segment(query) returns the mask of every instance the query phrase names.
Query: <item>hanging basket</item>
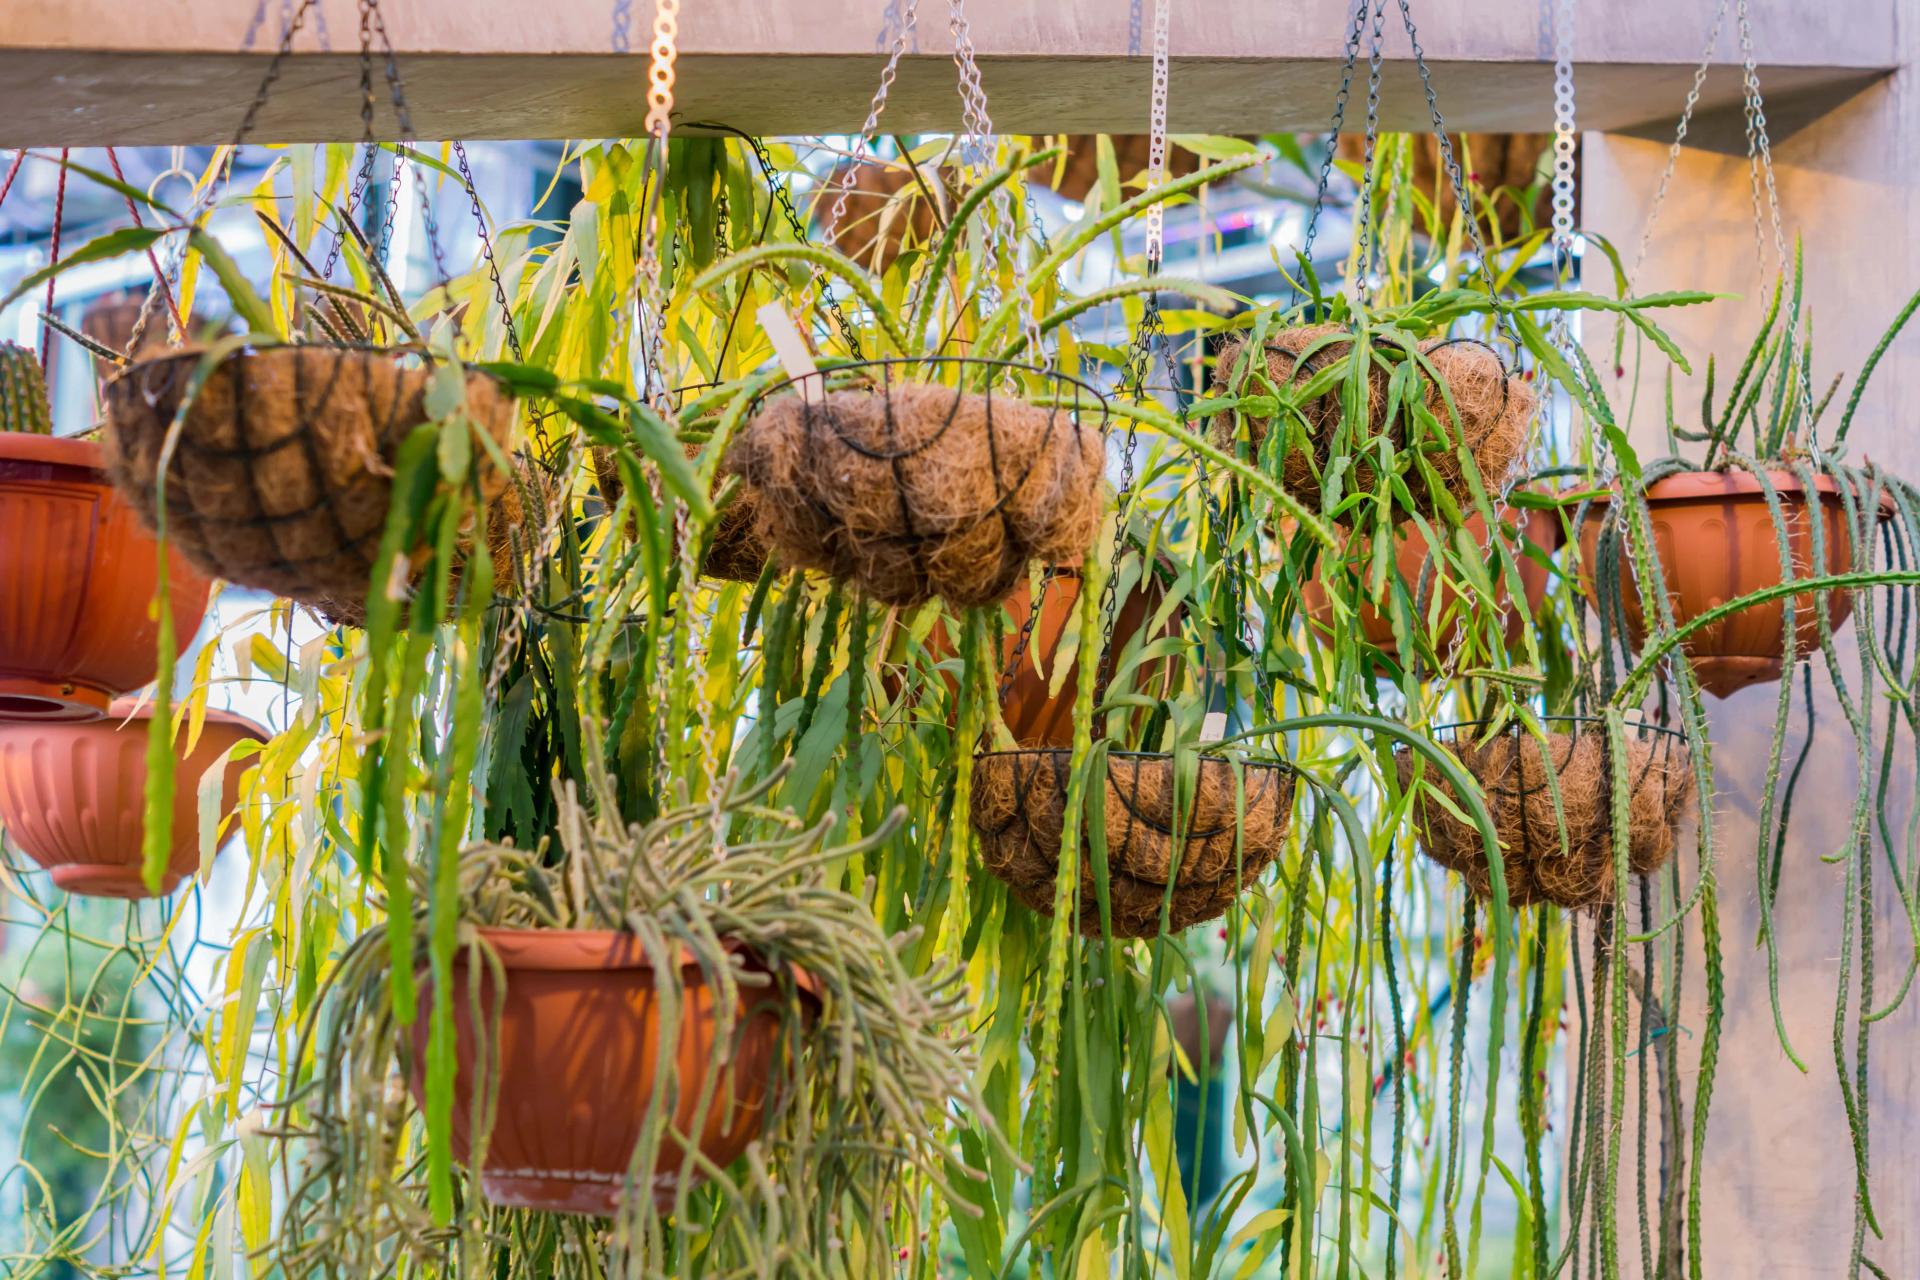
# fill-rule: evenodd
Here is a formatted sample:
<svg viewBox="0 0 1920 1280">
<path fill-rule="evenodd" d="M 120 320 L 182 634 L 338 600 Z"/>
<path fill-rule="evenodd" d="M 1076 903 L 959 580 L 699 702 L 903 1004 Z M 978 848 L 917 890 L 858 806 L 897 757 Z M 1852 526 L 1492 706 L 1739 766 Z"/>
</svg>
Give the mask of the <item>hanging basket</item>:
<svg viewBox="0 0 1920 1280">
<path fill-rule="evenodd" d="M 768 548 L 758 531 L 758 497 L 750 486 L 743 484 L 717 515 L 712 531 L 712 540 L 700 569 L 704 576 L 724 581 L 757 583 L 768 559 Z M 610 513 L 624 493 L 613 449 L 597 445 L 591 454 L 600 495 Z M 716 492 L 723 486 L 731 470 L 723 463 L 713 487 Z M 684 452 L 690 461 L 699 459 L 699 446 L 687 445 Z"/>
<path fill-rule="evenodd" d="M 89 441 L 0 431 L 0 720 L 92 720 L 104 714 L 113 698 L 149 683 L 156 672 L 158 621 L 148 615 L 158 577 L 158 548 L 132 509 L 108 483 L 101 446 Z M 177 653 L 191 643 L 207 606 L 211 584 L 170 547 L 168 563 L 170 607 Z"/>
<path fill-rule="evenodd" d="M 167 479 L 167 535 L 203 572 L 350 618 L 362 609 L 389 506 L 393 457 L 411 430 L 429 420 L 424 398 L 431 370 L 414 357 L 371 349 L 323 346 L 285 346 L 238 351 L 217 365 L 188 409 Z M 189 350 L 132 365 L 106 388 L 108 465 L 121 491 L 152 527 L 157 527 L 155 478 L 163 446 L 202 353 Z M 466 377 L 466 412 L 505 450 L 519 417 L 513 400 L 492 377 L 471 370 Z M 508 481 L 478 448 L 472 453 L 486 501 L 496 498 Z"/>
<path fill-rule="evenodd" d="M 1533 389 L 1525 379 L 1509 376 L 1496 351 L 1473 339 L 1438 339 L 1421 343 L 1419 349 L 1445 387 L 1482 490 L 1500 491 L 1523 454 L 1534 405 Z M 1286 440 L 1279 462 L 1281 487 L 1312 511 L 1322 509 L 1322 477 L 1333 461 L 1334 442 L 1343 422 L 1342 388 L 1338 385 L 1298 406 L 1303 423 L 1288 419 L 1289 427 L 1303 428 L 1305 437 Z M 1304 383 L 1321 370 L 1348 359 L 1352 343 L 1345 330 L 1331 325 L 1289 327 L 1266 338 L 1267 377 L 1284 394 L 1289 386 Z M 1370 370 L 1367 432 L 1349 429 L 1348 450 L 1352 464 L 1343 481 L 1342 494 L 1374 491 L 1381 481 L 1362 445 L 1386 429 L 1397 450 L 1406 446 L 1406 409 L 1400 409 L 1391 423 L 1385 422 L 1389 398 L 1389 373 L 1376 361 Z M 1439 483 L 1463 509 L 1472 507 L 1473 491 L 1454 442 L 1455 423 L 1440 386 L 1427 379 L 1426 404 L 1450 441 L 1424 440 L 1425 460 Z M 1237 337 L 1220 348 L 1214 374 L 1214 394 L 1232 395 L 1241 378 L 1234 373 L 1247 340 Z M 1273 419 L 1237 413 L 1223 420 L 1223 433 L 1242 425 L 1256 455 L 1261 451 Z M 1432 515 L 1436 504 L 1425 475 L 1411 469 L 1403 475 L 1417 514 Z"/>
<path fill-rule="evenodd" d="M 1612 780 L 1605 730 L 1597 725 L 1547 733 L 1545 746 L 1517 724 L 1486 742 L 1458 741 L 1446 745 L 1479 786 L 1500 842 L 1510 905 L 1547 901 L 1571 909 L 1603 905 L 1614 899 Z M 1626 761 L 1631 796 L 1628 865 L 1632 874 L 1644 876 L 1658 871 L 1672 855 L 1678 827 L 1693 805 L 1697 788 L 1684 736 L 1650 727 L 1627 741 Z M 1492 899 L 1490 871 L 1479 829 L 1425 795 L 1413 804 L 1412 821 L 1427 857 L 1460 875 L 1478 897 Z M 1461 800 L 1442 776 L 1429 766 L 1424 781 L 1465 812 Z M 1402 788 L 1411 784 L 1415 760 L 1409 747 L 1395 751 Z"/>
<path fill-rule="evenodd" d="M 1024 747 L 1066 747 L 1073 741 L 1072 714 L 1078 691 L 1078 663 L 1065 675 L 1056 694 L 1052 687 L 1066 638 L 1077 626 L 1082 579 L 1078 569 L 1049 569 L 1042 590 L 1040 616 L 1024 643 L 1020 640 L 1032 611 L 1030 580 L 1022 579 L 1005 601 L 1006 628 L 993 678 L 1004 722 L 1017 745 Z M 1118 604 L 1096 684 L 1096 702 L 1112 680 L 1114 664 L 1159 612 L 1166 591 L 1151 571 Z M 944 618 L 936 621 L 920 645 L 921 655 L 913 665 L 933 666 L 955 659 L 958 650 Z M 1171 656 L 1140 663 L 1133 671 L 1132 691 L 1145 693 L 1170 679 L 1176 660 Z M 883 687 L 892 699 L 910 684 L 902 679 L 902 665 L 889 663 L 882 670 Z M 951 670 L 939 672 L 951 700 L 959 691 L 959 679 Z M 1152 638 L 1177 634 L 1181 609 Z"/>
<path fill-rule="evenodd" d="M 1092 387 L 1057 373 L 1002 362 L 955 358 L 871 362 L 834 369 L 832 377 L 858 376 L 864 385 L 829 391 L 827 374 L 775 386 L 731 446 L 727 463 L 757 491 L 759 531 L 783 562 L 852 581 L 881 603 L 910 606 L 939 595 L 955 607 L 990 604 L 1007 596 L 1033 559 L 1052 564 L 1080 562 L 1097 532 L 1104 498 L 1102 430 L 1081 420 L 1089 412 L 1105 417 L 1104 399 Z M 992 386 L 1010 370 L 1045 380 L 1064 407 L 1037 407 Z M 913 373 L 957 375 L 987 384 L 982 392 L 900 380 Z"/>
<path fill-rule="evenodd" d="M 1138 938 L 1158 936 L 1164 904 L 1169 934 L 1222 916 L 1281 851 L 1290 826 L 1294 778 L 1284 765 L 1198 757 L 1192 790 L 1175 822 L 1177 763 L 1171 754 L 1109 752 L 1104 791 L 1088 800 L 1103 805 L 1112 936 Z M 976 757 L 970 817 L 988 870 L 1006 883 L 1019 902 L 1044 915 L 1052 915 L 1068 787 L 1075 761 L 1068 749 L 987 752 Z M 1078 927 L 1086 936 L 1102 936 L 1090 842 L 1083 822 Z"/>
<path fill-rule="evenodd" d="M 1546 598 L 1552 572 L 1529 552 L 1551 556 L 1562 546 L 1564 529 L 1556 512 L 1547 509 L 1530 508 L 1512 512 L 1518 540 L 1510 540 L 1526 603 L 1525 611 L 1513 608 L 1504 576 L 1490 559 L 1487 570 L 1492 577 L 1494 606 L 1501 611 L 1506 646 L 1518 645 L 1528 623 Z M 1396 573 L 1414 604 L 1420 626 L 1434 609 L 1439 620 L 1430 637 L 1434 653 L 1445 656 L 1461 638 L 1462 611 L 1471 606 L 1460 599 L 1457 582 L 1445 576 L 1426 539 L 1411 521 L 1396 529 Z M 1399 658 L 1390 610 L 1361 602 L 1356 615 L 1365 640 L 1387 658 Z M 1324 570 L 1302 586 L 1302 601 L 1321 634 L 1331 637 L 1338 623 L 1334 603 L 1327 590 Z M 1365 539 L 1350 539 L 1347 560 L 1364 582 L 1369 569 Z M 1487 546 L 1486 522 L 1477 512 L 1466 517 L 1462 526 L 1479 546 Z"/>
<path fill-rule="evenodd" d="M 481 1171 L 484 1194 L 496 1206 L 605 1217 L 617 1211 L 651 1105 L 672 1106 L 654 1167 L 640 1175 L 661 1211 L 672 1207 L 685 1151 L 672 1132 L 693 1136 L 701 1154 L 722 1168 L 741 1156 L 766 1123 L 784 1023 L 777 986 L 740 987 L 729 1039 L 721 1037 L 719 993 L 691 957 L 681 963 L 678 1028 L 663 1026 L 653 964 L 639 938 L 622 931 L 483 928 L 477 934 L 499 956 L 505 991 L 498 990 L 491 968 L 481 962 L 477 1002 L 469 997 L 473 949 L 457 952 L 452 971 L 456 1063 L 451 1138 L 453 1156 L 464 1162 L 471 1157 L 474 1089 L 487 1070 L 474 1059 L 482 1043 L 498 1050 L 496 1109 Z M 429 1018 L 414 1023 L 410 1089 L 422 1107 Z M 662 1036 L 674 1035 L 670 1082 L 678 1094 L 672 1102 L 657 1101 Z M 813 1012 L 818 996 L 799 981 L 804 1012 Z M 749 969 L 769 972 L 753 953 L 738 948 Z M 498 1023 L 490 1021 L 496 1002 L 504 1002 Z M 699 1100 L 706 1089 L 712 1096 L 704 1114 Z M 430 981 L 422 992 L 423 1004 L 432 1000 Z M 483 1036 L 475 1012 L 488 1019 Z"/>
<path fill-rule="evenodd" d="M 0 724 L 0 826 L 64 891 L 89 896 L 132 899 L 152 896 L 141 877 L 150 707 L 128 698 L 114 703 L 106 719 L 75 723 Z M 266 740 L 268 732 L 244 717 L 210 708 L 194 750 L 176 762 L 170 856 L 159 892 L 164 897 L 200 866 L 198 783 L 240 740 Z M 226 765 L 218 813 L 223 817 L 234 808 L 241 775 L 252 762 L 235 760 Z M 186 743 L 184 727 L 175 741 L 178 748 Z"/>
<path fill-rule="evenodd" d="M 1678 626 L 1726 602 L 1782 582 L 1780 545 L 1761 482 L 1753 473 L 1731 470 L 1681 473 L 1655 481 L 1645 489 L 1654 542 Z M 1690 635 L 1683 643 L 1702 688 L 1722 699 L 1751 684 L 1777 681 L 1782 673 L 1787 635 L 1784 599 L 1744 608 Z M 1831 476 L 1817 475 L 1824 564 L 1813 564 L 1811 504 L 1799 475 L 1783 469 L 1766 472 L 1782 509 L 1795 576 L 1821 576 L 1851 572 L 1857 561 L 1840 486 Z M 1796 655 L 1803 661 L 1820 648 L 1819 609 L 1825 608 L 1829 628 L 1837 631 L 1852 614 L 1852 592 L 1832 591 L 1793 596 Z M 1594 577 L 1601 535 L 1613 506 L 1609 494 L 1596 496 L 1580 529 L 1582 586 L 1597 608 L 1611 612 Z M 1637 650 L 1646 640 L 1647 628 L 1624 539 L 1616 539 L 1620 605 L 1628 640 Z M 1894 513 L 1889 499 L 1879 510 L 1882 521 Z"/>
</svg>

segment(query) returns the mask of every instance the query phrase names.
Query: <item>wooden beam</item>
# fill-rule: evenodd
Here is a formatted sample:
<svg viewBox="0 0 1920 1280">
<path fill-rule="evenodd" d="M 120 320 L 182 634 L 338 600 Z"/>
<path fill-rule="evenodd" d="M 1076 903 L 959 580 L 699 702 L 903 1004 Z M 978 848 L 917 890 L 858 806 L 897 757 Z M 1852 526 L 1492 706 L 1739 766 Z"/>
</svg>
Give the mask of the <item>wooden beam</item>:
<svg viewBox="0 0 1920 1280">
<path fill-rule="evenodd" d="M 277 42 L 278 6 L 255 0 L 9 0 L 0 33 L 0 146 L 205 144 L 231 141 Z M 609 0 L 408 0 L 385 11 L 417 136 L 429 139 L 634 136 L 642 127 L 652 4 L 632 0 L 630 55 L 613 54 Z M 682 122 L 718 121 L 755 134 L 844 133 L 859 128 L 884 59 L 877 43 L 883 5 L 874 0 L 687 0 L 680 23 L 677 113 Z M 1350 0 L 1215 0 L 1204 9 L 1186 0 L 1172 38 L 1171 125 L 1177 133 L 1324 129 L 1339 80 Z M 1122 0 L 974 0 L 968 11 L 994 126 L 1003 132 L 1145 131 L 1149 60 L 1131 53 L 1131 12 Z M 1448 128 L 1478 131 L 1536 130 L 1551 124 L 1551 41 L 1541 6 L 1513 0 L 1421 0 L 1413 6 Z M 1708 5 L 1656 0 L 1582 0 L 1577 80 L 1581 126 L 1619 131 L 1646 129 L 1679 113 L 1705 33 Z M 1889 71 L 1896 0 L 1852 0 L 1844 14 L 1790 0 L 1753 0 L 1763 82 L 1770 95 L 1840 100 Z M 318 0 L 260 115 L 253 141 L 351 140 L 361 136 L 357 9 L 352 0 Z M 928 1 L 884 117 L 890 129 L 919 132 L 956 129 L 960 117 L 945 6 Z M 1429 129 L 1431 118 L 1394 5 L 1389 6 L 1380 117 L 1384 128 Z M 1737 70 L 1712 75 L 1701 108 L 1706 115 L 1740 102 Z M 375 132 L 393 138 L 398 127 L 375 66 Z M 1350 105 L 1349 125 L 1362 124 L 1367 89 L 1364 52 Z M 1721 55 L 1736 62 L 1730 29 Z"/>
</svg>

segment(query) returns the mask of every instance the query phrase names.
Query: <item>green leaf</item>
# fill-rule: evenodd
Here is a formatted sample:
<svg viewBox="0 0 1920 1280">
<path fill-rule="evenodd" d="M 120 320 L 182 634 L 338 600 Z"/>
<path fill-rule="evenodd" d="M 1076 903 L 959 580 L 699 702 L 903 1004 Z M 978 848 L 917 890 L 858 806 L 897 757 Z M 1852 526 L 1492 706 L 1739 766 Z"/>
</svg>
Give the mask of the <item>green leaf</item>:
<svg viewBox="0 0 1920 1280">
<path fill-rule="evenodd" d="M 448 482 L 457 485 L 464 482 L 469 472 L 472 452 L 472 425 L 464 415 L 456 413 L 444 419 L 440 426 L 437 447 L 438 462 L 441 473 Z"/>
<path fill-rule="evenodd" d="M 119 257 L 129 253 L 146 250 L 169 232 L 170 228 L 127 227 L 106 233 L 49 265 L 27 275 L 0 302 L 0 312 L 48 281 L 78 266 Z"/>
</svg>

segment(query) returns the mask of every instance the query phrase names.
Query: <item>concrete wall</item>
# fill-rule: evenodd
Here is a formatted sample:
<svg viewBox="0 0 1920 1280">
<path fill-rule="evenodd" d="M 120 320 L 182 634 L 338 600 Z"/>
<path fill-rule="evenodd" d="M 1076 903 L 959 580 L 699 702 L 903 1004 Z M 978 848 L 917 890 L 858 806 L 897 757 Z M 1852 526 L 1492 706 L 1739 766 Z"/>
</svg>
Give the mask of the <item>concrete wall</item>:
<svg viewBox="0 0 1920 1280">
<path fill-rule="evenodd" d="M 1852 1225 L 1853 1166 L 1832 1043 L 1844 871 L 1819 860 L 1836 849 L 1850 819 L 1855 775 L 1851 742 L 1822 673 L 1813 753 L 1796 799 L 1778 912 L 1781 995 L 1791 1041 L 1811 1070 L 1804 1076 L 1790 1064 L 1775 1039 L 1763 953 L 1753 948 L 1758 922 L 1753 826 L 1774 711 L 1774 688 L 1752 688 L 1712 707 L 1727 978 L 1725 1040 L 1710 1118 L 1703 1213 L 1709 1276 L 1834 1277 L 1845 1275 Z M 1827 114 L 1775 148 L 1788 236 L 1804 234 L 1819 387 L 1837 371 L 1853 372 L 1920 280 L 1920 195 L 1912 159 L 1920 147 L 1920 77 L 1907 69 Z M 1664 319 L 1702 370 L 1707 352 L 1738 359 L 1750 339 L 1774 264 L 1756 260 L 1746 160 L 1691 150 L 1683 154 L 1637 289 L 1708 286 L 1746 296 Z M 1875 1198 L 1886 1240 L 1868 1240 L 1867 1255 L 1894 1278 L 1920 1274 L 1920 992 L 1875 1029 L 1870 1091 Z M 1589 133 L 1584 143 L 1583 222 L 1589 229 L 1614 238 L 1631 258 L 1666 157 L 1666 144 Z M 1909 477 L 1920 475 L 1920 439 L 1907 416 L 1920 388 L 1920 330 L 1908 331 L 1881 367 L 1851 434 L 1854 455 L 1870 455 Z M 1876 867 L 1878 1002 L 1894 990 L 1913 944 L 1881 863 Z M 1690 930 L 1682 1030 L 1683 1087 L 1691 1091 L 1704 999 L 1698 929 Z M 1659 454 L 1660 387 L 1646 378 L 1633 431 L 1645 457 Z M 1914 28 L 1900 29 L 1894 51 L 1909 66 L 1917 53 Z M 1699 402 L 1697 377 L 1675 393 L 1686 421 Z M 1893 786 L 1913 790 L 1916 763 L 1903 750 Z M 1859 667 L 1850 655 L 1843 668 L 1857 693 Z M 1627 1234 L 1629 1261 L 1637 1274 L 1637 1235 Z M 1595 340 L 1596 364 L 1612 365 Z"/>
</svg>

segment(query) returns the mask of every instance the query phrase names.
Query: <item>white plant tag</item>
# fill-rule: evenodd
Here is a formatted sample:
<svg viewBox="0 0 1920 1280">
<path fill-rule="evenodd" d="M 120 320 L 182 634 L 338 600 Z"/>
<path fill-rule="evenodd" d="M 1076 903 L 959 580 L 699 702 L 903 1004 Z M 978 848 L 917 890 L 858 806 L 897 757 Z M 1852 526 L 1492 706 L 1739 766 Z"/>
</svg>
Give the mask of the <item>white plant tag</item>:
<svg viewBox="0 0 1920 1280">
<path fill-rule="evenodd" d="M 821 399 L 822 389 L 818 370 L 805 341 L 782 305 L 778 301 L 765 303 L 757 309 L 756 315 L 774 350 L 776 356 L 790 378 L 794 380 L 804 401 L 812 402 Z"/>
<path fill-rule="evenodd" d="M 1212 711 L 1205 714 L 1202 725 L 1200 740 L 1207 743 L 1218 742 L 1225 738 L 1227 730 L 1227 713 L 1223 711 Z"/>
</svg>

